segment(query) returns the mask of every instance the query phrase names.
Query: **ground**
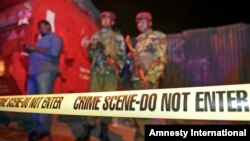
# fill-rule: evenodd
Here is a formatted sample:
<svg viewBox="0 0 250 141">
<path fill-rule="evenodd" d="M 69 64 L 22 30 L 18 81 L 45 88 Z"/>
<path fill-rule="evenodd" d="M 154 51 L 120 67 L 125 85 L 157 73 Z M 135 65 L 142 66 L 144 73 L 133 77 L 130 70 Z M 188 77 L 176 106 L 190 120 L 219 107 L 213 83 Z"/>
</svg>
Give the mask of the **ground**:
<svg viewBox="0 0 250 141">
<path fill-rule="evenodd" d="M 9 126 L 5 127 L 7 126 L 1 125 L 0 128 L 0 141 L 27 141 L 27 137 L 28 133 L 20 128 L 17 124 L 16 122 L 11 122 Z M 111 124 L 109 127 L 110 130 L 109 135 L 112 139 L 112 140 L 119 141 L 133 141 L 134 134 L 135 132 L 135 128 L 129 127 L 122 125 L 116 126 L 118 125 Z M 69 141 L 73 141 L 76 139 L 75 138 L 71 132 L 70 129 L 67 124 L 59 122 L 54 122 L 53 126 L 52 127 L 52 137 L 53 141 L 63 141 L 61 140 Z M 99 141 L 98 137 L 92 136 L 90 141 Z M 45 138 L 40 141 L 49 141 L 49 139 L 50 138 L 46 137 Z M 97 129 L 94 131 L 92 132 L 98 132 L 99 128 L 98 126 Z"/>
<path fill-rule="evenodd" d="M 129 120 L 120 119 L 120 121 L 124 121 L 119 124 L 113 124 L 115 123 L 110 124 L 109 129 L 110 129 L 108 134 L 112 140 L 113 141 L 134 141 L 134 137 L 136 129 L 135 128 L 131 123 L 128 123 Z M 8 126 L 2 125 L 0 123 L 0 141 L 27 141 L 27 137 L 28 133 L 18 126 L 17 122 L 12 121 Z M 75 139 L 74 135 L 72 134 L 70 129 L 66 123 L 59 122 L 56 117 L 53 118 L 52 133 L 51 131 L 53 141 L 74 141 Z M 153 124 L 166 124 L 187 125 L 185 124 L 193 125 L 197 125 L 218 124 L 224 125 L 228 124 L 250 124 L 250 122 L 244 122 L 222 121 L 204 121 L 182 120 L 168 120 L 164 120 L 156 119 Z M 100 126 L 97 126 L 91 135 L 92 135 L 90 141 L 98 141 L 100 140 L 96 137 L 100 131 Z M 39 140 L 42 141 L 49 141 L 48 137 L 43 138 L 45 139 Z M 128 122 L 123 122 L 126 121 Z"/>
</svg>

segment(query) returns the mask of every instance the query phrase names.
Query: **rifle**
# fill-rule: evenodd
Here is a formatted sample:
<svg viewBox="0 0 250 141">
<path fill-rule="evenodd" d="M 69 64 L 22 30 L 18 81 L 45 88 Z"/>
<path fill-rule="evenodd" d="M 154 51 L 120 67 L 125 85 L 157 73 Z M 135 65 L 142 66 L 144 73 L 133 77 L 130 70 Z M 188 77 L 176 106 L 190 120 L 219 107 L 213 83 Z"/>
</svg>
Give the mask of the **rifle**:
<svg viewBox="0 0 250 141">
<path fill-rule="evenodd" d="M 105 56 L 103 57 L 105 57 L 107 62 L 110 67 L 114 69 L 119 80 L 120 80 L 119 69 L 120 67 L 119 66 L 114 60 L 106 51 L 104 45 L 100 42 L 97 42 L 96 44 L 98 50 L 99 48 L 99 53 L 103 55 Z"/>
<path fill-rule="evenodd" d="M 138 61 L 138 57 L 136 55 L 135 50 L 133 46 L 131 41 L 131 37 L 128 35 L 127 34 L 125 41 L 129 50 L 132 55 L 132 57 L 134 61 L 134 65 L 136 66 L 136 71 L 137 69 L 138 76 L 142 85 L 142 87 L 146 88 L 147 86 L 146 81 L 147 83 L 147 80 L 143 70 L 140 65 Z"/>
</svg>

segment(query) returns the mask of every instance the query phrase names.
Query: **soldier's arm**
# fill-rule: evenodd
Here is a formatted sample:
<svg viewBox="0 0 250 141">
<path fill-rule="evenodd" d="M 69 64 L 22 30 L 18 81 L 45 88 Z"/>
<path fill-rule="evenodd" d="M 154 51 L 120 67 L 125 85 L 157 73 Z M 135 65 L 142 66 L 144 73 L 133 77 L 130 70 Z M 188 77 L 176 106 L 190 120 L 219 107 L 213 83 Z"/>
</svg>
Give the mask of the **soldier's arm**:
<svg viewBox="0 0 250 141">
<path fill-rule="evenodd" d="M 96 34 L 92 36 L 90 43 L 88 47 L 88 53 L 89 57 L 93 59 L 96 55 L 95 51 L 96 45 L 98 42 L 98 35 Z"/>
<path fill-rule="evenodd" d="M 165 66 L 165 65 L 167 62 L 167 44 L 166 37 L 163 33 L 162 35 L 160 35 L 158 39 L 154 42 L 154 45 L 156 50 L 154 54 L 155 57 L 154 62 L 151 66 L 149 71 L 148 72 L 146 76 L 148 81 L 152 83 L 155 83 L 158 79 L 159 81 L 160 76 L 162 76 L 164 72 Z"/>
</svg>

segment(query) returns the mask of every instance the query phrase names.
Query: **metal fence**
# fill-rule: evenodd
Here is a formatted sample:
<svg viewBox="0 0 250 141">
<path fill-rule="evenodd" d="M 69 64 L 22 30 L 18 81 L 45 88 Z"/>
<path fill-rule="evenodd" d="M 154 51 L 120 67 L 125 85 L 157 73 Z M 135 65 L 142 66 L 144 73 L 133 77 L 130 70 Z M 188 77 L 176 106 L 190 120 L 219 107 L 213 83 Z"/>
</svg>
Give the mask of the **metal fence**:
<svg viewBox="0 0 250 141">
<path fill-rule="evenodd" d="M 225 26 L 200 29 L 188 30 L 183 32 L 179 34 L 171 34 L 167 36 L 168 44 L 168 49 L 169 61 L 166 67 L 166 72 L 165 77 L 162 83 L 162 87 L 172 87 L 195 86 L 204 86 L 215 85 L 232 84 L 249 83 L 250 81 L 250 25 L 239 23 Z"/>
</svg>

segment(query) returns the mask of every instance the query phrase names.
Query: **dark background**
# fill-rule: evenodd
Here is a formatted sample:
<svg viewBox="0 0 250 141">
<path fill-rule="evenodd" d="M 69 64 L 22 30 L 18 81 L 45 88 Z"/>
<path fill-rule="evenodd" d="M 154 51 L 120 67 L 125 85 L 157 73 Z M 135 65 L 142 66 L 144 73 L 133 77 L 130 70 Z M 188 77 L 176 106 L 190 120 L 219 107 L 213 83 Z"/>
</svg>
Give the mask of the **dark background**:
<svg viewBox="0 0 250 141">
<path fill-rule="evenodd" d="M 118 17 L 116 26 L 121 30 L 123 34 L 128 34 L 137 35 L 138 33 L 135 24 L 134 18 L 136 14 L 140 11 L 149 11 L 152 13 L 154 20 L 154 29 L 160 30 L 168 34 L 171 33 L 177 33 L 187 29 L 201 28 L 206 27 L 226 25 L 241 22 L 246 23 L 250 23 L 250 10 L 248 10 L 250 5 L 242 0 L 231 0 L 225 1 L 219 0 L 215 1 L 213 0 L 207 1 L 183 0 L 185 1 L 175 0 L 91 0 L 100 11 L 109 10 L 114 11 Z"/>
</svg>

